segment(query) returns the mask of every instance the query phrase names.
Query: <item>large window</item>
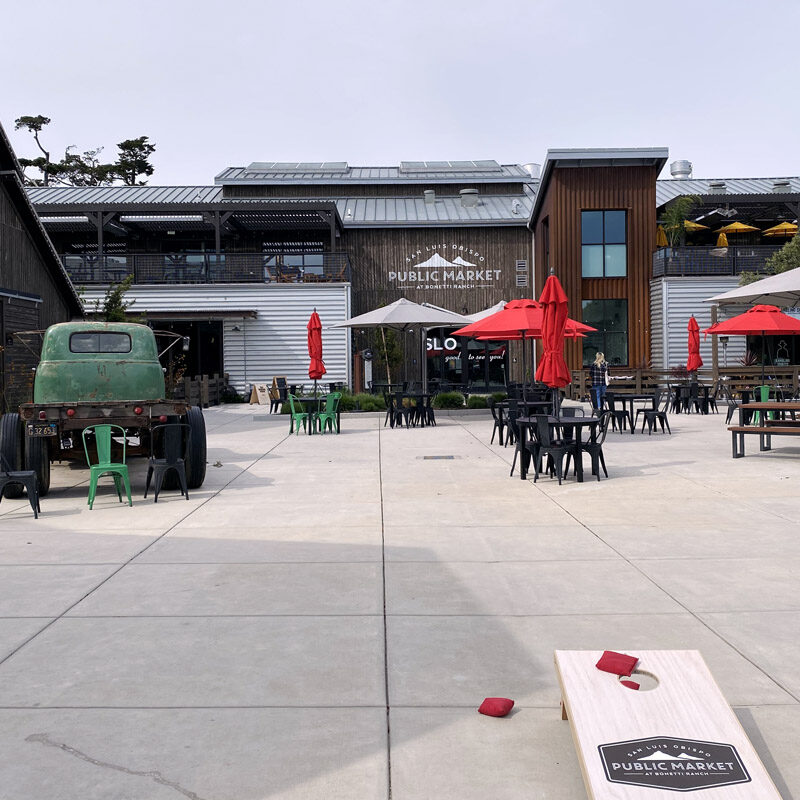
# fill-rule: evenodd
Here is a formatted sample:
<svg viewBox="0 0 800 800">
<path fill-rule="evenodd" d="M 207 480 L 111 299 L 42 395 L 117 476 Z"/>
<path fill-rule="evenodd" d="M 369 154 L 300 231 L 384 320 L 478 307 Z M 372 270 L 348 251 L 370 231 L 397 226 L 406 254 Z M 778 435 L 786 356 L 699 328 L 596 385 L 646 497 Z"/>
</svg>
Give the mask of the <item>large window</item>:
<svg viewBox="0 0 800 800">
<path fill-rule="evenodd" d="M 626 365 L 628 361 L 628 318 L 627 299 L 608 299 L 606 300 L 588 300 L 582 302 L 582 321 L 588 325 L 597 328 L 596 332 L 587 333 L 583 343 L 583 364 L 588 365 L 594 362 L 595 354 L 599 351 L 604 353 L 607 362 L 611 365 Z"/>
<path fill-rule="evenodd" d="M 594 211 L 581 211 L 582 276 L 586 278 L 625 277 L 627 273 L 626 216 L 625 210 L 598 210 Z"/>
</svg>

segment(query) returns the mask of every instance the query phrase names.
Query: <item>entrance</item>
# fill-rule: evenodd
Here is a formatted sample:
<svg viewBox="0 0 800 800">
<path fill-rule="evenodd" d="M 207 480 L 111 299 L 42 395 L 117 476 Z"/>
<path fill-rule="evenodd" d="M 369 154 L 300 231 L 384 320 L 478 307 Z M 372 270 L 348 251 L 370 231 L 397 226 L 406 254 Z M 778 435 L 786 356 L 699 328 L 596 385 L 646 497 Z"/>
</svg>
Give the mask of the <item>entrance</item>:
<svg viewBox="0 0 800 800">
<path fill-rule="evenodd" d="M 463 389 L 471 393 L 486 393 L 505 390 L 508 371 L 508 348 L 506 342 L 483 342 L 468 338 L 449 336 L 445 329 L 433 329 L 429 331 L 426 345 L 427 353 L 427 373 L 429 382 L 437 381 L 445 387 L 455 390 Z"/>
<path fill-rule="evenodd" d="M 180 344 L 173 345 L 162 357 L 162 365 L 166 368 L 168 378 L 179 376 L 195 377 L 202 374 L 212 377 L 216 374 L 223 376 L 222 322 L 214 320 L 204 321 L 159 321 L 154 323 L 154 328 L 173 332 L 180 336 L 189 338 L 189 346 L 187 351 L 183 350 Z M 160 350 L 168 344 L 159 342 Z"/>
</svg>

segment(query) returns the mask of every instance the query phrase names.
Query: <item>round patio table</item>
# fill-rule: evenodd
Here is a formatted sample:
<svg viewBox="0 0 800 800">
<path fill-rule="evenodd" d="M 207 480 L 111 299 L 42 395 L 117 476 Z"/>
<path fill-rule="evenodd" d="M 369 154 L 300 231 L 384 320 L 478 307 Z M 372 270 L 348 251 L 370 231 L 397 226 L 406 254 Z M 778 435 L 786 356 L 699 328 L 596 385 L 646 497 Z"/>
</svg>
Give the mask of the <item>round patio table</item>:
<svg viewBox="0 0 800 800">
<path fill-rule="evenodd" d="M 601 419 L 597 417 L 558 417 L 548 416 L 548 422 L 551 429 L 572 430 L 572 455 L 575 461 L 577 482 L 583 482 L 584 477 L 581 446 L 582 442 L 581 430 L 588 427 L 590 434 L 589 442 L 596 442 L 598 429 Z M 527 440 L 528 429 L 537 425 L 537 416 L 532 416 L 517 417 L 520 433 L 520 474 L 522 480 L 526 480 L 530 457 L 525 445 Z"/>
</svg>

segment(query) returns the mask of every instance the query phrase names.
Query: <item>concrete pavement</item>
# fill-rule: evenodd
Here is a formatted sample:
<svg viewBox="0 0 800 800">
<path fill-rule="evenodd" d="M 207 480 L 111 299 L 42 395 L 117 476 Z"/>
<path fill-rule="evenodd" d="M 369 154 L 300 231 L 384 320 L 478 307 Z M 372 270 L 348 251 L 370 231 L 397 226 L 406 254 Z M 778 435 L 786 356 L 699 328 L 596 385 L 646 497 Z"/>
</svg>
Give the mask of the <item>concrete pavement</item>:
<svg viewBox="0 0 800 800">
<path fill-rule="evenodd" d="M 513 449 L 488 444 L 493 426 L 487 416 L 442 417 L 436 429 L 384 429 L 382 415 L 345 415 L 339 437 L 286 436 L 287 421 L 243 405 L 208 410 L 209 462 L 207 482 L 186 501 L 173 491 L 143 501 L 143 461 L 133 466 L 134 507 L 122 506 L 106 486 L 89 512 L 85 470 L 56 465 L 52 490 L 35 522 L 26 500 L 2 500 L 0 513 L 0 800 L 189 799 L 195 800 L 497 798 L 583 798 L 585 793 L 567 722 L 560 721 L 553 649 L 700 649 L 785 799 L 800 798 L 800 679 L 799 504 L 800 448 L 775 439 L 776 450 L 733 461 L 723 416 L 671 416 L 673 436 L 610 433 L 604 449 L 611 479 L 581 484 L 508 477 Z M 511 696 L 518 705 L 507 719 L 484 718 L 475 711 L 485 696 Z"/>
</svg>

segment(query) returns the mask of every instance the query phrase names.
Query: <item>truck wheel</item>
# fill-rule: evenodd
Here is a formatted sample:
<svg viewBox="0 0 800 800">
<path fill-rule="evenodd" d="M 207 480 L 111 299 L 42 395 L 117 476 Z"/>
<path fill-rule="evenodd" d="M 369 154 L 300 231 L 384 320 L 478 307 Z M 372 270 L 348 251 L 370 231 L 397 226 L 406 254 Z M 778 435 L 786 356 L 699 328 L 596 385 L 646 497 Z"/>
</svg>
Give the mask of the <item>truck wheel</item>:
<svg viewBox="0 0 800 800">
<path fill-rule="evenodd" d="M 24 455 L 25 469 L 35 471 L 37 476 L 39 493 L 43 497 L 48 494 L 50 486 L 50 455 L 49 451 L 48 440 L 44 438 L 25 436 L 25 450 Z"/>
<path fill-rule="evenodd" d="M 3 457 L 0 461 L 0 471 L 18 471 L 23 469 L 23 430 L 19 413 L 5 413 L 0 420 L 0 453 Z M 24 488 L 18 484 L 7 485 L 4 496 L 11 498 L 17 498 L 23 496 Z"/>
<path fill-rule="evenodd" d="M 190 426 L 189 437 L 189 449 L 186 467 L 187 475 L 187 485 L 189 489 L 196 489 L 203 485 L 206 472 L 207 449 L 205 424 L 202 410 L 198 407 L 189 407 L 184 421 Z"/>
</svg>

